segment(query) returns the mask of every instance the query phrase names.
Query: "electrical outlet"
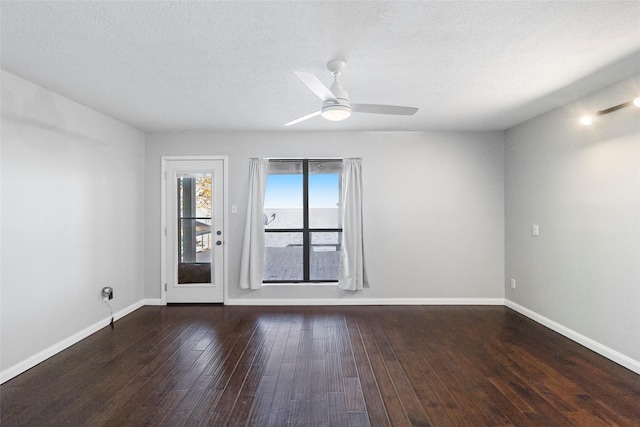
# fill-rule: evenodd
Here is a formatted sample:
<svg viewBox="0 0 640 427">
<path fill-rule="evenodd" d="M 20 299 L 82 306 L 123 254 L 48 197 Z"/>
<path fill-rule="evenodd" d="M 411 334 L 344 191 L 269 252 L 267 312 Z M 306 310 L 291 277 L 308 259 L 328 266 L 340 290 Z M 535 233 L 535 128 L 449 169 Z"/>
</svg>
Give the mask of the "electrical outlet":
<svg viewBox="0 0 640 427">
<path fill-rule="evenodd" d="M 104 287 L 102 290 L 102 292 L 103 302 L 107 302 L 109 300 L 113 299 L 113 288 L 109 287 Z"/>
<path fill-rule="evenodd" d="M 512 289 L 516 289 L 516 279 L 512 278 L 510 280 L 510 285 Z"/>
</svg>

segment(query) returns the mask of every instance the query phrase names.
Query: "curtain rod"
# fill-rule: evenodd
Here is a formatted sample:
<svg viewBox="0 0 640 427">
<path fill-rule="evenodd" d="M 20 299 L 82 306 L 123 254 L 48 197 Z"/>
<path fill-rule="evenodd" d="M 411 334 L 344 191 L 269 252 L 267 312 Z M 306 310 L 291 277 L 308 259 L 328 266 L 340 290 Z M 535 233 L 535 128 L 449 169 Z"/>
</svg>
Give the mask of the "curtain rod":
<svg viewBox="0 0 640 427">
<path fill-rule="evenodd" d="M 284 158 L 286 159 L 278 158 L 268 158 L 270 159 L 266 159 L 270 162 L 289 162 L 310 161 L 310 162 L 317 161 L 341 161 L 344 159 L 340 158 L 321 158 L 323 159 L 315 158 L 306 158 L 302 159 L 298 158 L 297 159 L 291 158 L 292 159 Z"/>
<path fill-rule="evenodd" d="M 363 159 L 359 157 L 317 157 L 311 158 L 289 157 L 279 157 L 275 158 L 269 157 L 265 157 L 261 159 L 267 160 L 271 162 L 287 162 L 307 160 L 308 161 L 321 161 L 340 160 L 351 159 L 349 158 L 356 159 Z M 257 158 L 251 158 L 254 159 L 259 159 Z"/>
</svg>

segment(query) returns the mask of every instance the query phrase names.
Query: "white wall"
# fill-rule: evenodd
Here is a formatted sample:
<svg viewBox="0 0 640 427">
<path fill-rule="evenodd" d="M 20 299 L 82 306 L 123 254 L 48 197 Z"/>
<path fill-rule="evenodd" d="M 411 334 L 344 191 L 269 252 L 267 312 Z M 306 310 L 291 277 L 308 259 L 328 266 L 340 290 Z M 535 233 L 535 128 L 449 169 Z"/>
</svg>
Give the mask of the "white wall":
<svg viewBox="0 0 640 427">
<path fill-rule="evenodd" d="M 229 259 L 229 297 L 237 302 L 264 300 L 286 303 L 286 299 L 352 299 L 429 299 L 433 298 L 500 299 L 504 298 L 504 228 L 503 133 L 409 133 L 379 132 L 325 133 L 281 132 L 277 133 L 185 133 L 148 135 L 146 145 L 145 298 L 160 298 L 160 219 L 161 155 L 225 155 L 229 157 L 229 204 L 238 205 L 238 214 L 230 214 Z M 238 289 L 240 258 L 248 183 L 248 163 L 250 157 L 363 157 L 365 220 L 365 253 L 371 288 L 355 294 L 338 290 L 335 286 L 266 286 L 257 292 Z"/>
<path fill-rule="evenodd" d="M 115 313 L 142 301 L 143 291 L 144 133 L 2 70 L 2 145 L 1 149 L 2 183 L 1 245 L 3 249 L 1 263 L 1 371 L 5 379 L 45 357 L 62 342 L 69 344 L 69 339 L 109 320 L 109 309 L 101 300 L 100 291 L 103 286 L 111 286 L 116 290 L 112 305 Z"/>
<path fill-rule="evenodd" d="M 635 360 L 635 369 L 640 369 L 640 108 L 627 108 L 601 117 L 590 127 L 579 125 L 578 118 L 586 112 L 601 110 L 630 100 L 640 94 L 640 76 L 636 76 L 563 108 L 556 110 L 520 125 L 507 132 L 505 181 L 506 217 L 506 279 L 515 278 L 518 282 L 515 290 L 506 285 L 507 299 L 577 334 L 579 340 L 606 347 L 605 354 L 612 350 Z M 540 224 L 540 236 L 533 237 L 531 231 L 532 224 Z"/>
</svg>

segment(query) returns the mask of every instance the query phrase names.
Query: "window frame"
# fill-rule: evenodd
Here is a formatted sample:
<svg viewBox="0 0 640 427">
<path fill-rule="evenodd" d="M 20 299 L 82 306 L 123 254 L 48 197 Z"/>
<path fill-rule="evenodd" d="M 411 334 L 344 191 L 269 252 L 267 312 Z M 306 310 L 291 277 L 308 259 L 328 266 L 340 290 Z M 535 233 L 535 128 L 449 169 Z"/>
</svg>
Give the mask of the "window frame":
<svg viewBox="0 0 640 427">
<path fill-rule="evenodd" d="M 303 249 L 303 278 L 300 280 L 265 280 L 263 277 L 263 284 L 289 284 L 338 283 L 338 277 L 335 279 L 310 279 L 311 249 L 311 237 L 313 233 L 329 232 L 336 233 L 343 233 L 343 227 L 331 228 L 310 228 L 309 223 L 309 162 L 343 162 L 343 158 L 309 159 L 292 158 L 290 159 L 269 159 L 269 162 L 302 162 L 303 192 L 303 228 L 273 229 L 265 229 L 265 233 L 302 233 L 303 241 L 302 245 Z M 342 175 L 341 171 L 339 185 L 341 185 Z"/>
</svg>

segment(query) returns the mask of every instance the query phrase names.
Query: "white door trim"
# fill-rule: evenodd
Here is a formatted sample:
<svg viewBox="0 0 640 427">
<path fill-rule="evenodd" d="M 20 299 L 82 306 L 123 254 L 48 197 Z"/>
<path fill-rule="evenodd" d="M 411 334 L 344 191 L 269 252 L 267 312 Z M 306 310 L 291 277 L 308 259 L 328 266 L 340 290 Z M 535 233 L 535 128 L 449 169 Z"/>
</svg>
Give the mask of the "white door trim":
<svg viewBox="0 0 640 427">
<path fill-rule="evenodd" d="M 167 259 L 166 255 L 167 247 L 167 162 L 172 161 L 193 161 L 222 160 L 223 164 L 223 200 L 225 212 L 223 216 L 223 236 L 225 237 L 223 247 L 223 303 L 227 304 L 228 294 L 228 222 L 228 156 L 161 156 L 161 227 L 160 231 L 161 239 L 161 281 L 160 285 L 161 293 L 161 305 L 167 305 L 167 296 L 166 287 L 168 282 L 167 275 Z"/>
</svg>

